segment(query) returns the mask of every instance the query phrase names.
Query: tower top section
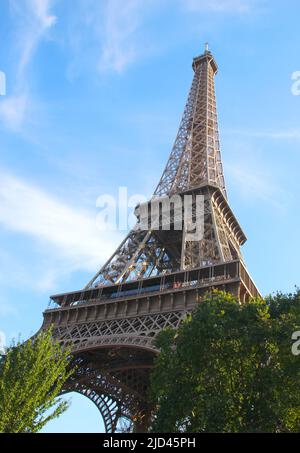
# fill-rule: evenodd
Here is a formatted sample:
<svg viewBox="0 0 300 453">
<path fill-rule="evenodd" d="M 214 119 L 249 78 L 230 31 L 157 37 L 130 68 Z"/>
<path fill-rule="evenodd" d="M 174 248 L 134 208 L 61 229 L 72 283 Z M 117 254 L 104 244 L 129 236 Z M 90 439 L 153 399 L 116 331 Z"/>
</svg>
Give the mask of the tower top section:
<svg viewBox="0 0 300 453">
<path fill-rule="evenodd" d="M 170 195 L 205 185 L 210 185 L 218 187 L 226 199 L 227 197 L 221 159 L 214 79 L 218 69 L 217 64 L 206 43 L 203 54 L 193 59 L 194 77 L 184 112 L 173 148 L 160 181 L 153 196 L 161 196 Z"/>
<path fill-rule="evenodd" d="M 196 71 L 200 65 L 206 62 L 208 62 L 212 67 L 215 75 L 218 71 L 218 66 L 212 54 L 209 49 L 209 44 L 205 43 L 204 49 L 204 53 L 201 55 L 193 59 L 193 67 L 194 71 Z"/>
</svg>

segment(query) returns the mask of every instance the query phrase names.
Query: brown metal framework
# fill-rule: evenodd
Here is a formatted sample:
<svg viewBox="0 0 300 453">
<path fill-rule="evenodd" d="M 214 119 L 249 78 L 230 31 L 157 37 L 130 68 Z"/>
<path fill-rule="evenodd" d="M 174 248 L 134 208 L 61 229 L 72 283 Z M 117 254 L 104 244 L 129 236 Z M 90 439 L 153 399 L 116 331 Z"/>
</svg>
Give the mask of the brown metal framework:
<svg viewBox="0 0 300 453">
<path fill-rule="evenodd" d="M 186 195 L 192 195 L 194 210 L 197 195 L 201 195 L 204 201 L 203 236 L 196 241 L 190 239 L 186 223 L 178 230 L 174 228 L 174 218 L 170 230 L 162 229 L 162 218 L 158 221 L 160 228 L 142 228 L 143 221 L 137 208 L 137 223 L 115 252 L 83 290 L 52 296 L 51 305 L 45 312 L 43 328 L 54 324 L 54 336 L 64 345 L 71 345 L 77 368 L 76 373 L 66 385 L 65 392 L 76 391 L 86 396 L 96 404 L 102 414 L 107 432 L 118 431 L 118 423 L 124 418 L 132 422 L 137 430 L 146 430 L 151 412 L 147 399 L 149 376 L 156 350 L 153 340 L 160 331 L 167 327 L 177 328 L 184 318 L 206 294 L 216 287 L 231 292 L 242 302 L 260 295 L 246 269 L 240 249 L 247 239 L 228 204 L 221 160 L 214 81 L 217 65 L 211 53 L 206 49 L 205 53 L 193 61 L 194 77 L 182 120 L 170 157 L 151 201 L 159 201 L 164 197 L 177 196 L 179 201 Z"/>
</svg>

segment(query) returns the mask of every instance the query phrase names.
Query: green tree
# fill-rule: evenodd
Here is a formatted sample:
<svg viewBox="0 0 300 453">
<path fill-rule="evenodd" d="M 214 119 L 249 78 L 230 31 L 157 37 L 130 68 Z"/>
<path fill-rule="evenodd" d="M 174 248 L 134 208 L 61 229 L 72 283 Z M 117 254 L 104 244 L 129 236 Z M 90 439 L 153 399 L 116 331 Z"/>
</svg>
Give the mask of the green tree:
<svg viewBox="0 0 300 453">
<path fill-rule="evenodd" d="M 167 329 L 157 337 L 156 344 L 160 351 L 156 359 L 151 384 L 151 397 L 157 409 L 152 429 L 155 432 L 300 432 L 300 358 L 291 353 L 292 333 L 300 329 L 300 291 L 294 294 L 270 297 L 265 300 L 255 299 L 246 304 L 241 305 L 230 294 L 215 292 L 200 302 L 193 314 L 188 316 L 177 330 Z"/>
<path fill-rule="evenodd" d="M 59 344 L 53 340 L 50 330 L 42 332 L 32 340 L 22 343 L 13 344 L 6 352 L 5 356 L 2 356 L 0 364 L 0 432 L 7 433 L 15 433 L 24 432 L 31 433 L 38 432 L 46 423 L 62 414 L 68 408 L 68 403 L 58 397 L 63 385 L 72 373 L 70 365 L 70 351 L 66 349 L 63 350 Z"/>
</svg>

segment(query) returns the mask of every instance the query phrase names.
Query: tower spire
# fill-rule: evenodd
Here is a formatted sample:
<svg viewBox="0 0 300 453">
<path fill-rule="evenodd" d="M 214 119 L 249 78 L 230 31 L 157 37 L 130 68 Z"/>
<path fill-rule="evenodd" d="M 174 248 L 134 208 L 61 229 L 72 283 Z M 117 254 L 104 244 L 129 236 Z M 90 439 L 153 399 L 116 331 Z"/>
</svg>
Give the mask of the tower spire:
<svg viewBox="0 0 300 453">
<path fill-rule="evenodd" d="M 219 187 L 226 199 L 227 197 L 221 159 L 214 77 L 218 70 L 217 63 L 208 49 L 208 45 L 206 42 L 204 54 L 193 59 L 194 77 L 177 136 L 171 153 L 163 174 L 154 194 L 156 196 L 170 195 L 181 191 L 194 188 L 204 184 L 210 184 Z"/>
</svg>

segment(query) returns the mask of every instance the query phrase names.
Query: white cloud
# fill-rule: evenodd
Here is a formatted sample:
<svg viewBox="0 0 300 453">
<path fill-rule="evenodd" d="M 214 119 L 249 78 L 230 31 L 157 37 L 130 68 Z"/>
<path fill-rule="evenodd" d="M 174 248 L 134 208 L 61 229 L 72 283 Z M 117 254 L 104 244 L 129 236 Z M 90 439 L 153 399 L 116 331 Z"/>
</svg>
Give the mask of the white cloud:
<svg viewBox="0 0 300 453">
<path fill-rule="evenodd" d="M 51 14 L 50 10 L 53 5 L 53 0 L 27 0 L 23 2 L 23 7 L 19 14 L 26 20 L 20 30 L 22 36 L 20 36 L 21 40 L 21 54 L 19 66 L 19 72 L 22 76 L 33 55 L 40 41 L 48 30 L 55 24 L 57 19 L 55 15 Z"/>
<path fill-rule="evenodd" d="M 101 55 L 99 63 L 99 69 L 104 71 L 109 70 L 120 72 L 134 60 L 137 54 L 137 48 L 136 44 L 132 38 L 140 23 L 141 19 L 141 10 L 142 2 L 139 0 L 129 0 L 120 3 L 120 0 L 108 0 L 106 4 L 104 16 L 105 17 L 104 24 L 105 33 L 104 42 L 102 46 Z"/>
<path fill-rule="evenodd" d="M 273 139 L 275 140 L 280 139 L 300 139 L 300 130 L 296 130 L 268 131 L 261 131 L 241 130 L 229 130 L 223 132 L 229 135 L 247 136 L 246 137 L 260 138 Z"/>
<path fill-rule="evenodd" d="M 15 41 L 18 49 L 18 62 L 16 71 L 16 79 L 14 82 L 10 81 L 10 85 L 15 87 L 13 92 L 5 99 L 1 99 L 0 108 L 0 118 L 8 128 L 16 131 L 20 129 L 28 115 L 28 110 L 30 97 L 27 85 L 26 70 L 40 42 L 44 37 L 49 29 L 56 23 L 56 16 L 50 12 L 54 0 L 24 0 L 21 2 L 17 0 L 10 0 L 11 10 L 15 21 L 16 35 Z"/>
<path fill-rule="evenodd" d="M 182 0 L 182 4 L 187 10 L 194 11 L 207 11 L 224 12 L 245 13 L 250 11 L 255 1 L 256 0 Z"/>
<path fill-rule="evenodd" d="M 145 20 L 156 12 L 174 11 L 174 9 L 184 10 L 192 13 L 206 11 L 219 13 L 246 13 L 252 11 L 260 1 L 256 0 L 133 0 L 79 0 L 79 10 L 75 7 L 72 16 L 69 38 L 74 52 L 74 59 L 82 64 L 86 65 L 87 58 L 97 60 L 97 66 L 100 72 L 115 72 L 120 73 L 138 59 L 150 53 L 157 52 L 157 43 L 156 38 L 148 41 L 146 35 L 147 31 L 145 26 L 140 30 Z M 160 39 L 159 49 L 163 45 Z M 76 64 L 71 64 L 73 71 Z"/>
<path fill-rule="evenodd" d="M 80 8 L 75 8 L 69 20 L 69 43 L 73 51 L 73 58 L 71 64 L 71 74 L 74 70 L 79 71 L 91 64 L 101 73 L 121 73 L 138 58 L 143 57 L 152 50 L 152 43 L 145 44 L 145 34 L 140 32 L 144 19 L 154 12 L 155 8 L 161 8 L 161 0 L 103 0 L 99 1 L 95 0 L 80 0 L 78 4 Z M 82 67 L 77 69 L 77 65 Z"/>
<path fill-rule="evenodd" d="M 229 162 L 225 165 L 225 174 L 227 175 L 227 179 L 235 186 L 239 194 L 248 199 L 258 200 L 278 209 L 282 209 L 289 198 L 280 185 L 275 182 L 273 177 L 267 171 L 265 163 L 248 158 L 242 158 L 239 156 L 235 161 Z"/>
<path fill-rule="evenodd" d="M 24 93 L 19 95 L 3 98 L 0 103 L 0 118 L 8 129 L 17 130 L 22 126 L 24 119 L 26 113 L 28 109 L 28 95 Z"/>
<path fill-rule="evenodd" d="M 46 265 L 41 264 L 41 271 L 35 280 L 37 290 L 44 290 L 50 288 L 61 274 L 69 274 L 74 271 L 80 270 L 93 272 L 99 268 L 101 263 L 109 257 L 118 243 L 120 237 L 118 232 L 100 232 L 97 228 L 95 214 L 84 210 L 75 210 L 36 187 L 13 176 L 0 172 L 0 225 L 6 229 L 13 232 L 28 235 L 40 244 L 44 254 Z M 21 281 L 26 279 L 26 269 L 20 269 L 20 265 L 14 267 L 19 275 Z M 50 261 L 53 266 L 48 266 Z M 19 258 L 15 257 L 10 260 Z"/>
<path fill-rule="evenodd" d="M 33 14 L 34 14 L 41 24 L 42 29 L 50 28 L 50 27 L 56 23 L 57 17 L 54 15 L 50 13 L 51 6 L 53 5 L 53 0 L 29 0 L 29 5 Z"/>
</svg>

